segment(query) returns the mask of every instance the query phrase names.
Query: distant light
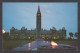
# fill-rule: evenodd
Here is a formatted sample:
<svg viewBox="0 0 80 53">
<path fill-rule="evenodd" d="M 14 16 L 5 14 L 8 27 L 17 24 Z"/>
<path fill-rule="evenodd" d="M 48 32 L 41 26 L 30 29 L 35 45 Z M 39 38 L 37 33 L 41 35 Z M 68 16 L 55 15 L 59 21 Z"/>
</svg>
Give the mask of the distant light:
<svg viewBox="0 0 80 53">
<path fill-rule="evenodd" d="M 43 36 L 42 38 L 44 38 Z"/>
<path fill-rule="evenodd" d="M 42 42 L 45 43 L 45 41 Z"/>
<path fill-rule="evenodd" d="M 27 38 L 30 39 L 30 37 Z"/>
<path fill-rule="evenodd" d="M 31 47 L 31 43 L 28 43 L 28 47 Z"/>
<path fill-rule="evenodd" d="M 25 37 L 24 36 L 24 38 L 25 38 Z"/>
<path fill-rule="evenodd" d="M 48 40 L 47 43 L 49 43 Z"/>
<path fill-rule="evenodd" d="M 5 30 L 2 30 L 2 33 L 5 33 Z"/>
</svg>

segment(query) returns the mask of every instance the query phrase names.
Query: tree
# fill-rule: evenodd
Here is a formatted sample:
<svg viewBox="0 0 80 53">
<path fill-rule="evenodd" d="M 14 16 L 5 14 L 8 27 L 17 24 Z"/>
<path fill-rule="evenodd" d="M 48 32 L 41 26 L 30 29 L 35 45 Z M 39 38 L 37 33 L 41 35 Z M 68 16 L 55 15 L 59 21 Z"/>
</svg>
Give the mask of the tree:
<svg viewBox="0 0 80 53">
<path fill-rule="evenodd" d="M 69 34 L 71 39 L 72 36 L 73 38 L 73 33 L 71 32 Z"/>
<path fill-rule="evenodd" d="M 75 36 L 76 37 L 78 38 L 78 33 L 76 31 Z"/>
</svg>

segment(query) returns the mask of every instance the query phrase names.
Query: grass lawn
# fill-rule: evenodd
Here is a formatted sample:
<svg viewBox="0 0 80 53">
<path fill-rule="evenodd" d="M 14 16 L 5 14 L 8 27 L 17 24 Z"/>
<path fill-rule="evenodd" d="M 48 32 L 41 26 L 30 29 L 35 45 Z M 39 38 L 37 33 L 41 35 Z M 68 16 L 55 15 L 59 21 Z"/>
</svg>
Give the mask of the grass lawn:
<svg viewBox="0 0 80 53">
<path fill-rule="evenodd" d="M 53 40 L 57 43 L 64 44 L 75 46 L 78 46 L 78 44 L 77 40 Z"/>
<path fill-rule="evenodd" d="M 6 52 L 6 50 L 11 50 L 16 47 L 20 46 L 24 46 L 23 45 L 28 43 L 32 41 L 30 40 L 4 40 L 3 43 L 3 48 Z"/>
<path fill-rule="evenodd" d="M 8 50 L 12 50 L 12 49 L 17 47 L 22 46 L 30 42 L 32 42 L 32 40 L 3 40 L 3 48 L 5 51 Z M 75 46 L 77 46 L 78 42 L 77 44 L 77 40 L 46 40 L 49 41 L 53 41 L 57 43 L 70 45 Z"/>
<path fill-rule="evenodd" d="M 76 41 L 54 41 L 61 44 L 65 44 L 74 46 L 78 46 Z"/>
</svg>

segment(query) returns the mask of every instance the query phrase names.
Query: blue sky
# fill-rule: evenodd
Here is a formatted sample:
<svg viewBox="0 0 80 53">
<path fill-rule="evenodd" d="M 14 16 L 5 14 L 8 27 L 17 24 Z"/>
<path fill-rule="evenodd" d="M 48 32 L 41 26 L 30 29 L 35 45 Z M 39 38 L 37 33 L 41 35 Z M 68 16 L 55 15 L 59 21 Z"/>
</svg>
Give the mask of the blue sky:
<svg viewBox="0 0 80 53">
<path fill-rule="evenodd" d="M 45 29 L 49 30 L 50 28 L 54 27 L 58 30 L 63 28 L 61 27 L 65 27 L 65 28 L 67 31 L 67 36 L 70 36 L 68 34 L 69 32 L 73 32 L 73 33 L 77 32 L 77 28 L 78 28 L 77 24 L 78 20 L 77 21 L 78 15 L 77 17 L 78 13 L 77 15 L 78 3 L 77 2 L 73 2 L 69 3 L 70 2 L 63 3 L 59 2 L 47 3 L 38 3 L 34 2 L 36 3 L 32 2 L 33 3 L 29 2 L 31 3 L 25 2 L 3 2 L 2 9 L 3 9 L 2 14 L 3 12 L 3 20 L 2 25 L 3 23 L 3 29 L 8 32 L 10 32 L 10 30 L 13 26 L 14 27 L 18 29 L 21 29 L 21 27 L 25 26 L 26 28 L 30 30 L 31 29 L 37 28 L 36 27 L 36 16 L 38 8 L 38 5 L 40 5 L 40 9 L 42 17 L 41 16 L 42 20 L 42 28 Z"/>
</svg>

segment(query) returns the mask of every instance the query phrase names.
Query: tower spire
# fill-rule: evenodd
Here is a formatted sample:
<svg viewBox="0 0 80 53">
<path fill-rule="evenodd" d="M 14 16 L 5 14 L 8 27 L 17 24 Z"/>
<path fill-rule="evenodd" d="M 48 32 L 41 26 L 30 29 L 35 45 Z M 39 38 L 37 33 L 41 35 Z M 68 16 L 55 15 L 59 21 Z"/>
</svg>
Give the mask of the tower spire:
<svg viewBox="0 0 80 53">
<path fill-rule="evenodd" d="M 36 30 L 37 28 L 36 33 L 36 38 L 41 38 L 41 17 L 40 6 L 38 4 L 38 9 L 36 19 Z"/>
<path fill-rule="evenodd" d="M 38 13 L 40 13 L 40 6 L 38 4 Z"/>
</svg>

